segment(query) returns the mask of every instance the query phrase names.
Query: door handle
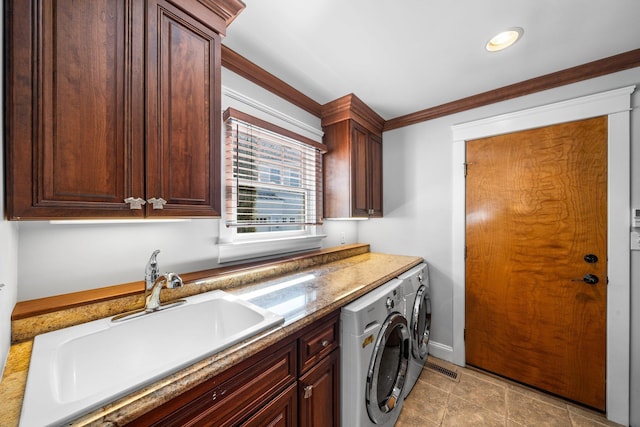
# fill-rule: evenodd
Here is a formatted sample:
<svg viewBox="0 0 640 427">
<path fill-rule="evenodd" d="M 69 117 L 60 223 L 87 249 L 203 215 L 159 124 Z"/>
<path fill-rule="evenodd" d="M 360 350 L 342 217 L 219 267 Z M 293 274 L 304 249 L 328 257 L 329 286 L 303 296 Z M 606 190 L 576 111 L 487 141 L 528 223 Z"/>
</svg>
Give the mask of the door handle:
<svg viewBox="0 0 640 427">
<path fill-rule="evenodd" d="M 572 279 L 572 281 L 577 282 L 579 281 L 587 284 L 594 285 L 598 283 L 599 279 L 597 275 L 591 274 L 585 274 L 582 278 L 578 279 Z"/>
<path fill-rule="evenodd" d="M 594 254 L 585 254 L 583 260 L 587 263 L 595 263 L 598 261 L 598 257 Z"/>
</svg>

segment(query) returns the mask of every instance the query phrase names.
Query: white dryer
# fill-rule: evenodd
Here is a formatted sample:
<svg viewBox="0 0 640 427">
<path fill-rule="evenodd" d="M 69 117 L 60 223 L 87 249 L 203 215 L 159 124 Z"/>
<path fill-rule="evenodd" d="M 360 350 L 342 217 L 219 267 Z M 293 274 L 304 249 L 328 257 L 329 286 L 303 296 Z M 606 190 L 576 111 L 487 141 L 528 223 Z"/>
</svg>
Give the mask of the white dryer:
<svg viewBox="0 0 640 427">
<path fill-rule="evenodd" d="M 403 401 L 402 397 L 408 365 L 410 348 L 408 324 L 404 314 L 402 287 L 402 281 L 394 279 L 344 307 L 341 312 L 341 425 L 350 427 L 393 426 L 397 420 L 401 410 Z"/>
<path fill-rule="evenodd" d="M 408 319 L 410 339 L 410 357 L 404 394 L 402 395 L 403 400 L 409 394 L 416 382 L 424 366 L 428 356 L 428 347 L 431 325 L 431 309 L 430 290 L 428 272 L 428 267 L 426 263 L 422 263 L 399 276 L 398 279 L 403 282 L 405 305 L 405 317 Z"/>
</svg>

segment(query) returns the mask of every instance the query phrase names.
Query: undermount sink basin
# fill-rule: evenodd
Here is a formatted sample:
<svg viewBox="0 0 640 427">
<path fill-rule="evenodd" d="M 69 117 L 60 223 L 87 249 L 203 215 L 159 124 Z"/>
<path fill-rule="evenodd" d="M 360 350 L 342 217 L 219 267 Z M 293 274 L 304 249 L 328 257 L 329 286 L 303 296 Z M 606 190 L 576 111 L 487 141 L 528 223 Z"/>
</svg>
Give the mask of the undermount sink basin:
<svg viewBox="0 0 640 427">
<path fill-rule="evenodd" d="M 285 318 L 221 291 L 214 291 L 186 298 L 183 304 L 140 316 L 114 322 L 109 318 L 95 321 L 36 336 L 34 342 L 20 422 L 20 426 L 60 425 L 104 404 L 261 332 L 283 323 Z"/>
</svg>

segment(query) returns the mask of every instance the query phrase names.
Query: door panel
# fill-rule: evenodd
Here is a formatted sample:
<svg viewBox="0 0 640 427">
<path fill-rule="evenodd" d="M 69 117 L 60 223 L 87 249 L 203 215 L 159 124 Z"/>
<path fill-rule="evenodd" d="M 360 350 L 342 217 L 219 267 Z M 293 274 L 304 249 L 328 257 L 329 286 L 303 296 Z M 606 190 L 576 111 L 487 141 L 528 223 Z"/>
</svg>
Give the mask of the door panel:
<svg viewBox="0 0 640 427">
<path fill-rule="evenodd" d="M 354 217 L 368 217 L 369 212 L 368 177 L 369 170 L 367 152 L 367 130 L 354 123 L 352 129 L 353 159 L 353 194 L 352 198 L 353 202 L 352 212 Z"/>
<path fill-rule="evenodd" d="M 34 30 L 43 32 L 37 39 L 37 84 L 41 93 L 37 115 L 39 140 L 34 146 L 34 177 L 36 186 L 35 205 L 50 210 L 50 217 L 71 207 L 74 216 L 87 216 L 109 210 L 115 214 L 140 216 L 142 211 L 132 212 L 124 202 L 125 197 L 143 195 L 142 184 L 135 180 L 143 175 L 143 135 L 142 76 L 131 72 L 143 63 L 141 25 L 141 11 L 139 6 L 111 0 L 84 2 L 65 1 L 41 2 L 37 9 L 42 15 L 39 27 Z"/>
<path fill-rule="evenodd" d="M 467 143 L 466 309 L 466 361 L 470 364 L 601 410 L 605 410 L 607 239 L 607 118 L 601 117 L 472 141 Z M 582 279 L 587 273 L 599 277 L 598 284 L 588 284 Z M 598 262 L 585 262 L 586 254 L 597 254 Z"/>
<path fill-rule="evenodd" d="M 220 117 L 219 107 L 220 103 L 220 36 L 210 28 L 163 0 L 153 0 L 148 3 L 148 20 L 147 65 L 148 69 L 147 102 L 148 111 L 147 142 L 148 149 L 147 170 L 147 197 L 165 198 L 167 203 L 162 210 L 155 210 L 148 205 L 148 215 L 169 215 L 220 216 L 219 142 L 213 135 L 219 135 Z"/>
</svg>

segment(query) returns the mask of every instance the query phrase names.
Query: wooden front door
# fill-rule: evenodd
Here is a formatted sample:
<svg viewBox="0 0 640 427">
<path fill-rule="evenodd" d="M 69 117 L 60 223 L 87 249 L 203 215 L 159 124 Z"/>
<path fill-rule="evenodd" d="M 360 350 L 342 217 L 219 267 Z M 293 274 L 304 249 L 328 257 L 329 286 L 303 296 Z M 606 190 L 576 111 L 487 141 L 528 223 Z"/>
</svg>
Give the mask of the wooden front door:
<svg viewBox="0 0 640 427">
<path fill-rule="evenodd" d="M 467 142 L 466 223 L 466 360 L 469 364 L 604 411 L 605 407 L 607 248 L 607 117 L 600 117 Z"/>
</svg>

